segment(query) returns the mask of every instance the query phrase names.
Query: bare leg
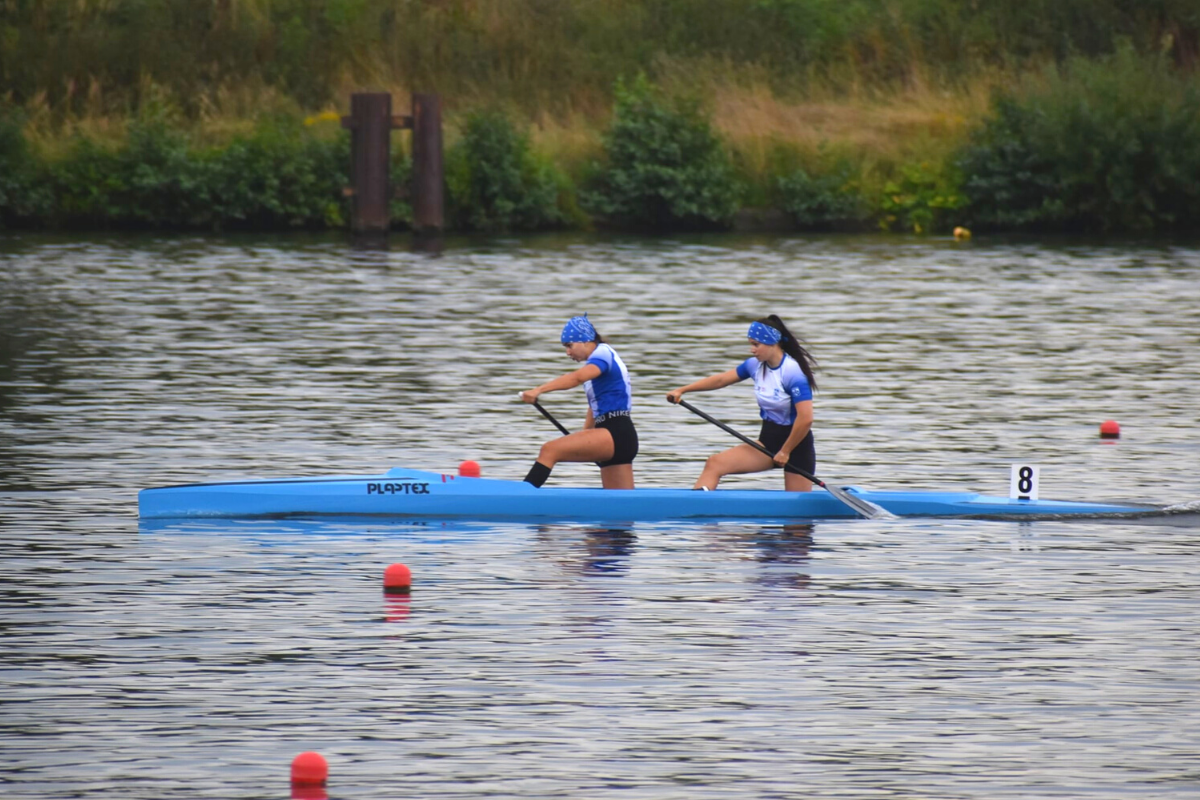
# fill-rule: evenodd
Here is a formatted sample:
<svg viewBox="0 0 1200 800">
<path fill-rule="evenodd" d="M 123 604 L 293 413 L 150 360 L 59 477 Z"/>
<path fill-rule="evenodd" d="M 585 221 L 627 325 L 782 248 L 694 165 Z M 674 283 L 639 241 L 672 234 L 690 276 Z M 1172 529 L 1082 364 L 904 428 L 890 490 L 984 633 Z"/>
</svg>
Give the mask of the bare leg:
<svg viewBox="0 0 1200 800">
<path fill-rule="evenodd" d="M 741 444 L 708 458 L 704 468 L 693 488 L 699 489 L 704 488 L 714 490 L 723 476 L 731 474 L 744 474 L 764 471 L 772 468 L 773 463 L 771 458 L 747 444 Z"/>
<path fill-rule="evenodd" d="M 798 474 L 790 472 L 784 472 L 785 490 L 803 492 L 811 491 L 813 484 L 809 480 Z"/>
<path fill-rule="evenodd" d="M 612 458 L 614 451 L 614 445 L 611 433 L 605 429 L 591 428 L 578 431 L 547 442 L 541 448 L 537 461 L 550 468 L 561 462 L 585 462 L 606 461 Z"/>
<path fill-rule="evenodd" d="M 634 474 L 632 464 L 621 464 L 601 468 L 602 487 L 606 489 L 634 489 Z"/>
<path fill-rule="evenodd" d="M 541 449 L 537 461 L 551 470 L 559 462 L 603 462 L 612 458 L 614 453 L 614 444 L 611 433 L 604 429 L 593 428 L 575 432 L 546 443 Z M 634 475 L 631 463 L 601 468 L 602 487 L 606 489 L 634 489 Z"/>
</svg>

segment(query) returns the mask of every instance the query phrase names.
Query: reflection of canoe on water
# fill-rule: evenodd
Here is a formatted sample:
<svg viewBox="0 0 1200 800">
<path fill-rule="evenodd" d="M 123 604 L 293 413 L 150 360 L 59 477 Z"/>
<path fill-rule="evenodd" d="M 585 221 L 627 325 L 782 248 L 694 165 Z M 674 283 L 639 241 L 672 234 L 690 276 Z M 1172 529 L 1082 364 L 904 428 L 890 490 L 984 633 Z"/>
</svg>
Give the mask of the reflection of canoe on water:
<svg viewBox="0 0 1200 800">
<path fill-rule="evenodd" d="M 856 517 L 856 512 L 828 492 L 818 489 L 803 494 L 778 490 L 721 490 L 709 492 L 680 489 L 605 490 L 596 488 L 536 488 L 522 481 L 475 478 L 395 467 L 383 475 L 230 481 L 149 488 L 139 492 L 139 516 L 144 519 L 347 516 L 359 515 L 476 520 L 539 519 L 602 521 L 640 521 L 685 519 L 772 520 Z M 1141 514 L 1155 511 L 1156 507 L 1122 504 L 1012 499 L 966 492 L 910 491 L 869 491 L 851 487 L 844 490 L 880 506 L 895 515 L 929 517 L 1097 515 Z"/>
</svg>

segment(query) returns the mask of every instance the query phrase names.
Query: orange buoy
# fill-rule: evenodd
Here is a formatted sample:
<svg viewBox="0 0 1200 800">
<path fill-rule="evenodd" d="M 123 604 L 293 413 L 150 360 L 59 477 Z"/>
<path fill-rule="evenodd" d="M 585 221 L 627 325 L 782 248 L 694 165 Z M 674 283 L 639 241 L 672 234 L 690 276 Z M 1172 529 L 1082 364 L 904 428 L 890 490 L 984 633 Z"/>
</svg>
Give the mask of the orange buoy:
<svg viewBox="0 0 1200 800">
<path fill-rule="evenodd" d="M 399 563 L 395 563 L 386 568 L 384 575 L 384 589 L 386 593 L 408 593 L 411 588 L 411 571 L 406 565 Z"/>
<path fill-rule="evenodd" d="M 478 462 L 471 460 L 465 460 L 459 465 L 458 474 L 463 477 L 472 477 L 477 478 L 481 476 L 481 468 Z"/>
<path fill-rule="evenodd" d="M 318 753 L 309 751 L 301 753 L 294 758 L 291 768 L 291 781 L 294 786 L 324 786 L 328 777 L 328 765 L 326 759 Z"/>
<path fill-rule="evenodd" d="M 1115 420 L 1107 420 L 1100 424 L 1099 430 L 1101 438 L 1119 438 L 1120 434 L 1120 426 Z"/>
</svg>

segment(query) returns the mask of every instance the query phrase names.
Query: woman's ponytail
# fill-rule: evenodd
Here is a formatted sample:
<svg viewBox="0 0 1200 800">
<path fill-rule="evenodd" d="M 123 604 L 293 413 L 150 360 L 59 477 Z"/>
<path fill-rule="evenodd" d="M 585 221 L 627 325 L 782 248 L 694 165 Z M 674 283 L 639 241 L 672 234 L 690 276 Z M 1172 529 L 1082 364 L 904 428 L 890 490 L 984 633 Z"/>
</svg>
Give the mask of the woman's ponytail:
<svg viewBox="0 0 1200 800">
<path fill-rule="evenodd" d="M 791 332 L 777 315 L 772 314 L 758 321 L 774 328 L 782 334 L 783 338 L 779 343 L 786 354 L 790 356 L 798 363 L 809 382 L 810 387 L 814 390 L 818 389 L 814 373 L 818 362 Z"/>
</svg>

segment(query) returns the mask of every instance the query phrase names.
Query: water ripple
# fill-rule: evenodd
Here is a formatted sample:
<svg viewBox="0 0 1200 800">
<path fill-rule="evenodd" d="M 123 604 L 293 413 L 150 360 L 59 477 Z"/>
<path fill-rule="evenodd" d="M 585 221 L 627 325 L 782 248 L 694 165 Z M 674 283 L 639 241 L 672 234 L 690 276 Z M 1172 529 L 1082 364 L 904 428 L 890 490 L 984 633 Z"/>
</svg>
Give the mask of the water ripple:
<svg viewBox="0 0 1200 800">
<path fill-rule="evenodd" d="M 1195 396 L 1200 377 L 1200 250 L 1184 245 L 713 236 L 650 241 L 567 236 L 454 243 L 443 254 L 356 250 L 333 238 L 0 237 L 0 784 L 9 796 L 46 800 L 105 794 L 138 799 L 283 796 L 291 757 L 315 749 L 330 759 L 332 797 L 383 797 L 864 798 L 1194 797 L 1197 791 L 1196 561 L 1200 512 Z M 1171 513 L 1145 518 L 1093 520 L 852 520 L 786 524 L 491 524 L 381 520 L 136 522 L 137 488 L 227 477 L 373 472 L 398 464 L 449 470 L 471 457 L 492 477 L 519 477 L 552 429 L 512 395 L 570 367 L 556 341 L 563 318 L 587 311 L 634 371 L 641 485 L 690 485 L 706 455 L 731 443 L 727 435 L 661 400 L 668 389 L 741 360 L 747 320 L 773 310 L 803 334 L 822 364 L 816 414 L 820 474 L 870 487 L 967 489 L 1006 495 L 1011 461 L 1040 462 L 1044 497 L 1160 503 Z M 748 432 L 756 427 L 751 395 L 732 389 L 697 397 L 698 406 Z M 383 595 L 382 570 L 401 560 L 415 573 L 412 596 Z M 546 398 L 569 426 L 583 421 L 580 396 Z M 562 466 L 555 483 L 594 485 L 594 468 Z M 732 478 L 730 485 L 776 487 L 779 476 Z M 1098 423 L 1121 420 L 1120 440 L 1098 440 Z"/>
</svg>

